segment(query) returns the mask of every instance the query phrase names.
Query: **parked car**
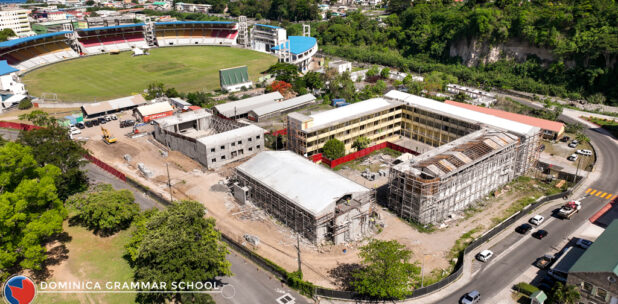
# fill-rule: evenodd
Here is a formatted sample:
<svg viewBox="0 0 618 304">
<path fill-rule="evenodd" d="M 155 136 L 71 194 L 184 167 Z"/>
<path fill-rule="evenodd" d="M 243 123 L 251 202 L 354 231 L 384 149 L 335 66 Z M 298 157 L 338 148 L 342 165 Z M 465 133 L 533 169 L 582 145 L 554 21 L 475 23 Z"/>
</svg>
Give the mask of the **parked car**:
<svg viewBox="0 0 618 304">
<path fill-rule="evenodd" d="M 95 120 L 92 120 L 93 125 L 95 126 L 99 126 L 99 124 L 100 124 L 98 119 L 93 119 Z"/>
<path fill-rule="evenodd" d="M 118 119 L 116 115 L 115 114 L 111 114 L 113 115 L 110 115 L 110 118 L 113 120 L 117 120 Z"/>
<path fill-rule="evenodd" d="M 546 277 L 542 279 L 542 280 L 537 286 L 538 288 L 548 294 L 554 286 L 555 282 L 551 277 Z"/>
<path fill-rule="evenodd" d="M 584 149 L 579 149 L 581 150 L 577 150 L 576 153 L 579 154 L 587 156 L 591 156 L 592 155 L 592 151 Z"/>
<path fill-rule="evenodd" d="M 577 144 L 572 142 L 568 144 L 568 147 L 572 148 L 576 148 L 577 146 Z"/>
<path fill-rule="evenodd" d="M 109 122 L 110 121 L 113 119 L 108 115 L 106 115 L 105 114 L 104 119 Z"/>
<path fill-rule="evenodd" d="M 546 147 L 545 144 L 541 144 L 539 147 L 539 151 L 542 152 L 544 151 Z"/>
<path fill-rule="evenodd" d="M 477 256 L 476 256 L 479 261 L 486 262 L 493 256 L 493 252 L 489 250 L 484 250 L 479 253 L 478 252 Z"/>
<path fill-rule="evenodd" d="M 543 255 L 545 256 L 539 258 L 535 261 L 534 266 L 538 267 L 540 269 L 547 269 L 555 259 L 554 256 L 547 254 Z"/>
<path fill-rule="evenodd" d="M 545 230 L 539 230 L 532 234 L 532 236 L 538 239 L 542 239 L 548 235 L 548 232 Z"/>
<path fill-rule="evenodd" d="M 463 304 L 474 304 L 479 302 L 480 300 L 480 292 L 476 290 L 469 292 L 460 299 L 460 303 Z"/>
<path fill-rule="evenodd" d="M 90 128 L 91 127 L 94 125 L 92 121 L 88 120 L 90 121 L 85 121 L 85 123 L 86 127 Z"/>
<path fill-rule="evenodd" d="M 568 158 L 567 156 L 567 160 L 572 161 L 576 161 L 578 157 L 578 155 L 576 154 L 571 154 Z"/>
<path fill-rule="evenodd" d="M 586 249 L 590 247 L 593 243 L 593 242 L 589 240 L 579 238 L 575 245 L 581 248 Z"/>
<path fill-rule="evenodd" d="M 76 125 L 77 128 L 81 129 L 85 129 L 86 126 L 85 125 L 83 122 L 78 122 Z"/>
<path fill-rule="evenodd" d="M 533 227 L 529 224 L 525 223 L 516 228 L 515 231 L 519 233 L 524 234 L 528 233 L 532 228 Z"/>
<path fill-rule="evenodd" d="M 98 120 L 98 121 L 100 124 L 104 124 L 108 121 L 103 117 L 99 117 Z"/>
<path fill-rule="evenodd" d="M 538 226 L 539 225 L 544 221 L 544 217 L 540 215 L 536 215 L 530 219 L 529 222 L 534 225 Z"/>
<path fill-rule="evenodd" d="M 570 138 L 569 136 L 564 136 L 559 140 L 562 142 L 568 142 Z"/>
<path fill-rule="evenodd" d="M 76 129 L 71 129 L 70 132 L 71 135 L 74 135 L 81 134 L 81 131 L 79 129 L 75 128 Z"/>
</svg>

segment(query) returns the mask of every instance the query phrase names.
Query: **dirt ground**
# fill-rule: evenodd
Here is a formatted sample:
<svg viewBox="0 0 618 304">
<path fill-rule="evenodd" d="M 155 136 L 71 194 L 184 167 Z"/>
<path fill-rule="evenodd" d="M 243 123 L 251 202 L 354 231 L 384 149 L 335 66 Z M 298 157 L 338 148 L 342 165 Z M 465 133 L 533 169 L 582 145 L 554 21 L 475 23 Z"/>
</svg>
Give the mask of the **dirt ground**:
<svg viewBox="0 0 618 304">
<path fill-rule="evenodd" d="M 255 235 L 261 240 L 256 252 L 290 271 L 294 271 L 297 266 L 295 235 L 287 228 L 260 210 L 250 205 L 240 206 L 235 201 L 224 185 L 226 178 L 231 175 L 233 167 L 240 163 L 231 164 L 215 172 L 206 170 L 199 164 L 178 152 L 169 152 L 165 158 L 164 148 L 149 136 L 132 139 L 122 135 L 130 129 L 120 129 L 117 121 L 105 125 L 118 139 L 117 144 L 107 145 L 100 138 L 100 128 L 95 127 L 82 130 L 83 137 L 88 139 L 85 146 L 97 157 L 165 196 L 169 196 L 166 184 L 167 176 L 165 162 L 169 164 L 169 172 L 173 186 L 173 199 L 191 199 L 199 201 L 205 205 L 209 216 L 214 217 L 220 230 L 246 245 L 250 246 L 244 239 L 245 234 Z M 486 207 L 486 211 L 466 217 L 462 211 L 457 221 L 451 221 L 448 225 L 432 233 L 421 233 L 399 218 L 378 206 L 377 211 L 385 225 L 383 231 L 374 236 L 379 239 L 400 241 L 413 251 L 415 259 L 420 265 L 424 257 L 425 274 L 435 269 L 444 269 L 449 266 L 448 253 L 458 238 L 466 232 L 481 225 L 488 229 L 492 224 L 491 219 L 500 215 L 514 200 L 513 196 L 503 195 Z M 352 244 L 315 246 L 304 240 L 301 244 L 301 255 L 304 278 L 319 285 L 327 287 L 336 287 L 336 280 L 328 272 L 342 263 L 359 263 L 358 250 L 366 241 Z M 138 161 L 153 171 L 153 178 L 145 179 L 137 169 Z M 360 182 L 364 180 L 357 171 L 345 171 L 339 173 Z M 122 156 L 126 154 L 131 155 L 131 161 L 127 162 Z"/>
</svg>

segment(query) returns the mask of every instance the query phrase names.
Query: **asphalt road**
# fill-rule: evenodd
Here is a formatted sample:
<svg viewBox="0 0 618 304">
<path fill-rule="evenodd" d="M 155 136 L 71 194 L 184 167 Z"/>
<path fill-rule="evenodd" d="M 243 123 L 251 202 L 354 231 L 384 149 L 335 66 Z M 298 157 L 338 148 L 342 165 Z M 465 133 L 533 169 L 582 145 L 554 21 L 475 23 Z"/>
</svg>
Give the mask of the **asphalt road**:
<svg viewBox="0 0 618 304">
<path fill-rule="evenodd" d="M 463 295 L 472 290 L 478 290 L 482 297 L 481 303 L 486 303 L 505 288 L 510 288 L 509 284 L 530 266 L 537 258 L 549 253 L 554 253 L 560 250 L 559 245 L 573 233 L 586 221 L 609 201 L 593 196 L 582 199 L 582 210 L 570 220 L 561 220 L 551 216 L 552 208 L 543 214 L 547 220 L 538 227 L 550 233 L 542 241 L 531 237 L 531 233 L 523 236 L 513 231 L 490 249 L 494 252 L 494 257 L 487 263 L 482 263 L 475 261 L 472 267 L 473 271 L 480 270 L 470 282 L 447 297 L 439 301 L 439 303 L 457 303 Z M 611 193 L 618 193 L 618 147 L 609 137 L 595 129 L 588 129 L 583 132 L 596 144 L 597 153 L 603 156 L 603 167 L 596 167 L 595 170 L 599 170 L 601 176 L 589 187 Z M 572 121 L 569 117 L 560 116 L 565 121 Z M 482 245 L 477 251 L 485 249 Z"/>
</svg>

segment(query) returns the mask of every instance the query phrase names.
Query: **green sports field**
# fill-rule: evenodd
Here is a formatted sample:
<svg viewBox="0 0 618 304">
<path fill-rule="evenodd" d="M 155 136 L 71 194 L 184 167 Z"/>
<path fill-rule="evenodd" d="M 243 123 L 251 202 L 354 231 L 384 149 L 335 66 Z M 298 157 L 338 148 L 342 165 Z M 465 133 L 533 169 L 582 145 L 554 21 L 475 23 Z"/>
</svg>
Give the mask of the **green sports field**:
<svg viewBox="0 0 618 304">
<path fill-rule="evenodd" d="M 218 69 L 247 65 L 251 80 L 256 81 L 259 74 L 277 61 L 276 57 L 250 50 L 237 48 L 206 46 L 189 46 L 187 47 L 171 47 L 151 49 L 150 55 L 133 57 L 131 52 L 126 52 L 116 55 L 104 54 L 62 62 L 41 68 L 25 75 L 22 79 L 31 95 L 40 96 L 44 93 L 56 93 L 59 100 L 67 102 L 71 101 L 80 102 L 101 101 L 143 92 L 149 84 L 155 81 L 162 82 L 168 87 L 175 87 L 178 91 L 185 92 L 204 90 L 212 90 L 220 88 Z"/>
</svg>

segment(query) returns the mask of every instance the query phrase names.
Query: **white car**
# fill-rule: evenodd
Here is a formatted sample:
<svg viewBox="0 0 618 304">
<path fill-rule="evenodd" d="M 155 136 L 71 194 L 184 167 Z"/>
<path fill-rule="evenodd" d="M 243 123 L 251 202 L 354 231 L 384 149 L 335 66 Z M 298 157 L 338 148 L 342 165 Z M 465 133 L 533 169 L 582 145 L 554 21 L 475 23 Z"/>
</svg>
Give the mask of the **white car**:
<svg viewBox="0 0 618 304">
<path fill-rule="evenodd" d="M 534 225 L 538 226 L 539 225 L 544 221 L 544 217 L 540 215 L 536 215 L 530 219 L 529 222 Z"/>
<path fill-rule="evenodd" d="M 493 252 L 489 250 L 483 250 L 476 256 L 479 261 L 486 262 L 493 256 Z"/>
<path fill-rule="evenodd" d="M 73 128 L 70 130 L 70 134 L 73 135 L 81 134 L 81 131 L 79 129 L 75 128 L 73 130 Z"/>
<path fill-rule="evenodd" d="M 568 158 L 567 156 L 567 160 L 572 161 L 576 161 L 578 157 L 578 155 L 576 154 L 571 154 Z"/>
<path fill-rule="evenodd" d="M 581 150 L 577 150 L 576 153 L 579 154 L 586 156 L 590 156 L 592 155 L 592 151 L 584 149 L 579 149 Z"/>
</svg>

